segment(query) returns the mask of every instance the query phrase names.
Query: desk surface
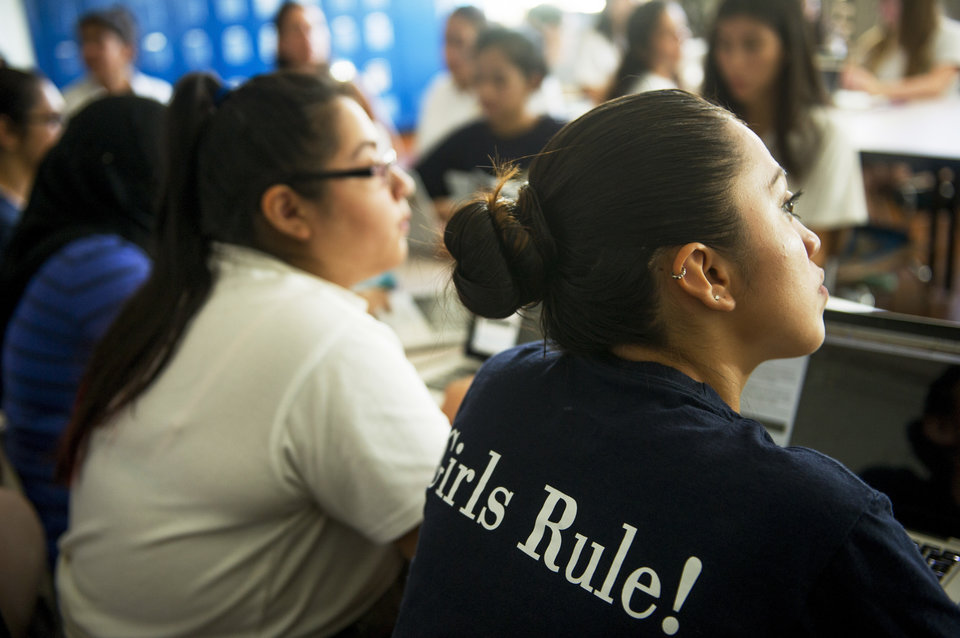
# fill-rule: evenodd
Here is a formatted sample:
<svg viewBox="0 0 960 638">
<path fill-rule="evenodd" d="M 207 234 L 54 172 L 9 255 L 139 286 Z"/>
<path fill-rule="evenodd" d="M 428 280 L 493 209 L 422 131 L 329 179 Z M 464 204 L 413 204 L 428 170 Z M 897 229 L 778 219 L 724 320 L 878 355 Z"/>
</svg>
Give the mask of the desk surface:
<svg viewBox="0 0 960 638">
<path fill-rule="evenodd" d="M 919 101 L 908 103 L 871 103 L 868 95 L 839 92 L 834 98 L 838 106 L 833 111 L 836 121 L 859 151 L 897 155 L 909 155 L 960 160 L 960 96 L 937 100 Z"/>
</svg>

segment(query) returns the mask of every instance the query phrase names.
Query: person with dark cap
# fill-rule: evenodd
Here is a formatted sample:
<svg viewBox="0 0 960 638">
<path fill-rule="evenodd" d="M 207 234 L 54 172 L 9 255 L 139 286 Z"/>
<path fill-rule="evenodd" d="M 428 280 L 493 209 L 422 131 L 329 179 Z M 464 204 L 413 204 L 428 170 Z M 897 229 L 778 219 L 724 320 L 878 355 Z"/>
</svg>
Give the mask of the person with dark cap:
<svg viewBox="0 0 960 638">
<path fill-rule="evenodd" d="M 93 100 L 106 95 L 116 95 L 131 94 L 154 99 L 163 103 L 168 102 L 172 93 L 172 87 L 168 82 L 142 73 L 134 66 L 137 50 L 137 23 L 130 11 L 123 6 L 117 5 L 106 9 L 90 11 L 82 16 L 77 23 L 77 33 L 84 63 L 89 73 L 68 86 L 64 92 L 67 114 L 71 115 Z"/>
</svg>

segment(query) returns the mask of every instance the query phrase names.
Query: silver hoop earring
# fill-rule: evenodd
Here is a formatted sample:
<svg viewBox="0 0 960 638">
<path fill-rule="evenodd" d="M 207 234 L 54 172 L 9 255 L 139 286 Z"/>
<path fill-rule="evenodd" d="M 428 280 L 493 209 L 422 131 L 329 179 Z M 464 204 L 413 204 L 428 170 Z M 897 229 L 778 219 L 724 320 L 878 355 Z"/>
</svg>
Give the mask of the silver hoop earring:
<svg viewBox="0 0 960 638">
<path fill-rule="evenodd" d="M 679 280 L 683 279 L 686 274 L 686 270 L 685 266 L 683 266 L 679 274 L 673 274 L 672 272 L 671 277 L 675 280 Z"/>
<path fill-rule="evenodd" d="M 715 294 L 713 297 L 713 298 L 715 301 L 719 301 L 720 300 L 720 296 Z"/>
</svg>

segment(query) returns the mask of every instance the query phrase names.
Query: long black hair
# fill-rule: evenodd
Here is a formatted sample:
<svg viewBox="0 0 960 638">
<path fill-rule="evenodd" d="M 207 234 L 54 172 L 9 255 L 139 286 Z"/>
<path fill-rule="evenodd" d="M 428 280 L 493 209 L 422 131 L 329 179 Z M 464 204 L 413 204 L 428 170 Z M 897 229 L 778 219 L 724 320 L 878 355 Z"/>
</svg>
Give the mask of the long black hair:
<svg viewBox="0 0 960 638">
<path fill-rule="evenodd" d="M 768 26 L 777 34 L 783 49 L 783 62 L 776 81 L 776 104 L 772 105 L 774 120 L 775 157 L 788 172 L 802 178 L 807 172 L 821 140 L 812 124 L 811 107 L 826 105 L 829 101 L 821 76 L 815 65 L 812 28 L 804 17 L 800 0 L 724 0 L 718 8 L 708 40 L 708 50 L 705 60 L 703 97 L 731 110 L 741 118 L 745 117 L 745 109 L 733 96 L 719 71 L 716 59 L 718 25 L 725 19 L 742 16 L 756 20 Z"/>
<path fill-rule="evenodd" d="M 261 222 L 260 199 L 265 190 L 294 173 L 316 170 L 333 156 L 339 143 L 335 133 L 335 99 L 342 94 L 339 86 L 313 75 L 288 72 L 257 76 L 231 92 L 210 74 L 189 74 L 179 82 L 169 109 L 165 179 L 160 209 L 159 248 L 151 276 L 127 304 L 96 349 L 82 382 L 73 417 L 62 442 L 59 475 L 67 479 L 76 467 L 88 436 L 98 426 L 145 391 L 170 361 L 190 322 L 206 301 L 215 281 L 210 262 L 212 242 L 222 242 L 262 249 L 258 228 Z M 320 197 L 323 187 L 315 182 L 289 186 L 307 197 Z"/>
<path fill-rule="evenodd" d="M 44 77 L 34 72 L 0 66 L 0 115 L 5 116 L 16 128 L 21 129 L 26 125 L 29 112 L 41 99 Z"/>
<path fill-rule="evenodd" d="M 0 259 L 0 341 L 28 283 L 50 256 L 72 241 L 93 234 L 112 234 L 121 236 L 152 255 L 161 155 L 161 130 L 165 106 L 153 100 L 134 96 L 110 96 L 93 102 L 72 118 L 64 134 L 42 161 L 27 205 Z"/>
<path fill-rule="evenodd" d="M 568 353 L 599 356 L 622 344 L 668 347 L 667 334 L 660 322 L 658 276 L 652 264 L 662 249 L 697 241 L 729 254 L 739 251 L 745 230 L 729 193 L 742 164 L 730 113 L 682 90 L 665 90 L 627 96 L 602 104 L 560 130 L 531 164 L 528 184 L 521 186 L 517 199 L 506 198 L 500 190 L 460 208 L 447 224 L 443 241 L 456 262 L 453 281 L 462 302 L 474 313 L 488 317 L 505 317 L 522 308 L 542 302 L 541 322 L 545 335 Z"/>
</svg>

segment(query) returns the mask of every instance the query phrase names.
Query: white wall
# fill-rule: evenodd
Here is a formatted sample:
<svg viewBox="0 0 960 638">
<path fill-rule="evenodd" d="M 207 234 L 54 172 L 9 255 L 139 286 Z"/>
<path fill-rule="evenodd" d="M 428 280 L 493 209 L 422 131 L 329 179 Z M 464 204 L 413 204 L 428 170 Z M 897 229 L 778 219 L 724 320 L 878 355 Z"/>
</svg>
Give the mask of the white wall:
<svg viewBox="0 0 960 638">
<path fill-rule="evenodd" d="M 0 0 L 0 52 L 10 66 L 21 68 L 32 68 L 36 66 L 36 60 L 33 45 L 28 26 L 23 0 Z"/>
</svg>

